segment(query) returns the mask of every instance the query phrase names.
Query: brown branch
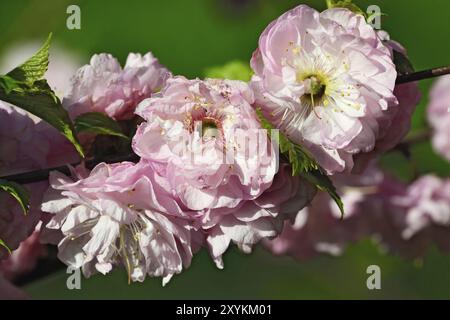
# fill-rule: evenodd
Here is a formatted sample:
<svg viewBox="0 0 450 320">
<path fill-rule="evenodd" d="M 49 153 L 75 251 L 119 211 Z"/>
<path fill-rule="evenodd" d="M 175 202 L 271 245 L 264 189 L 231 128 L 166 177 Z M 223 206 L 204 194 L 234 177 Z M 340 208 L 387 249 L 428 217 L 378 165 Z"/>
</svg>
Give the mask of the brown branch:
<svg viewBox="0 0 450 320">
<path fill-rule="evenodd" d="M 412 82 L 433 78 L 445 75 L 450 74 L 450 66 L 446 66 L 444 67 L 436 68 L 412 73 L 398 76 L 396 83 L 398 84 L 402 84 Z"/>
<path fill-rule="evenodd" d="M 2 177 L 0 179 L 2 179 L 22 184 L 30 183 L 47 180 L 51 171 L 59 171 L 66 174 L 70 174 L 69 166 L 62 166 L 60 167 L 50 168 Z M 450 74 L 450 66 L 426 70 L 398 76 L 396 83 L 401 84 L 423 80 L 440 76 Z M 112 163 L 127 161 L 136 162 L 140 159 L 134 154 L 119 157 L 114 158 L 102 159 L 95 159 L 85 162 L 86 168 L 91 169 L 101 162 Z M 421 133 L 418 137 L 414 138 L 412 137 L 407 139 L 398 145 L 394 150 L 403 152 L 407 152 L 411 144 L 419 143 L 429 139 L 431 133 Z M 71 164 L 75 166 L 81 163 Z"/>
<path fill-rule="evenodd" d="M 1 177 L 0 178 L 8 181 L 15 182 L 21 184 L 25 184 L 48 180 L 49 173 L 53 171 L 58 171 L 67 175 L 71 174 L 70 173 L 69 166 L 65 165 L 67 166 L 63 166 L 39 170 L 17 174 Z M 98 164 L 103 162 L 108 163 L 114 163 L 126 161 L 135 162 L 139 162 L 139 157 L 133 153 L 128 155 L 115 157 L 112 158 L 96 159 L 85 161 L 86 168 L 91 169 L 95 167 Z M 75 166 L 81 164 L 81 162 L 70 165 Z"/>
<path fill-rule="evenodd" d="M 58 167 L 50 168 L 2 177 L 0 178 L 9 181 L 24 184 L 32 183 L 47 180 L 51 171 L 58 171 L 67 175 L 69 175 L 70 171 L 68 166 L 62 166 Z M 410 147 L 415 144 L 423 143 L 430 140 L 431 135 L 431 131 L 427 129 L 416 133 L 409 136 L 394 148 L 392 151 L 398 151 L 408 156 Z M 98 164 L 103 162 L 108 163 L 116 163 L 126 161 L 135 162 L 139 162 L 139 157 L 134 154 L 130 154 L 128 155 L 111 158 L 103 159 L 95 159 L 85 162 L 86 168 L 91 169 L 95 167 Z M 76 166 L 81 163 L 76 163 L 71 166 Z"/>
</svg>

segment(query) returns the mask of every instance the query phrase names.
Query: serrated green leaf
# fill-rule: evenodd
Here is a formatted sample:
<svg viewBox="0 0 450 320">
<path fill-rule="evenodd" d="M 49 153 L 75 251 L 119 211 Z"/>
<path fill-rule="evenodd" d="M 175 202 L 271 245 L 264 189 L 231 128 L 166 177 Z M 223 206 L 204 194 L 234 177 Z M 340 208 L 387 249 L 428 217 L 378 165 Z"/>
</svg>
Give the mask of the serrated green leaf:
<svg viewBox="0 0 450 320">
<path fill-rule="evenodd" d="M 282 154 L 286 156 L 292 166 L 293 174 L 294 176 L 298 175 L 302 172 L 308 172 L 314 170 L 319 170 L 320 167 L 315 161 L 309 153 L 300 146 L 293 143 L 281 133 L 279 133 L 279 147 Z M 258 108 L 256 111 L 261 124 L 264 129 L 268 130 L 270 136 L 270 131 L 273 130 L 273 126 L 271 124 L 264 116 L 261 110 Z"/>
<path fill-rule="evenodd" d="M 248 63 L 237 60 L 228 63 L 222 66 L 213 67 L 206 69 L 204 73 L 205 77 L 210 78 L 225 79 L 246 81 L 250 81 L 252 76 L 253 72 Z"/>
<path fill-rule="evenodd" d="M 96 112 L 92 112 L 90 113 L 86 113 L 81 115 L 75 119 L 75 127 L 77 132 L 86 132 L 103 135 L 108 135 L 121 137 L 126 139 L 130 138 L 123 134 L 120 126 L 117 122 L 106 115 L 102 113 Z"/>
<path fill-rule="evenodd" d="M 73 144 L 80 155 L 84 157 L 83 150 L 76 137 L 74 127 L 67 112 L 63 107 L 59 99 L 50 88 L 45 80 L 36 81 L 31 87 L 25 83 L 16 81 L 8 76 L 0 77 L 0 100 L 7 102 L 15 106 L 25 110 L 42 119 L 54 127 L 60 132 Z M 8 94 L 8 90 L 2 85 L 5 78 L 9 80 L 6 81 L 10 83 L 15 82 L 14 88 Z"/>
<path fill-rule="evenodd" d="M 2 190 L 6 192 L 16 199 L 19 204 L 24 212 L 25 216 L 28 213 L 30 205 L 29 194 L 27 190 L 25 188 L 18 184 L 14 182 L 9 181 L 2 179 L 0 179 L 0 190 Z"/>
<path fill-rule="evenodd" d="M 12 78 L 8 76 L 1 76 L 0 79 L 0 87 L 4 90 L 6 94 L 10 94 L 17 86 L 17 81 L 16 81 Z"/>
<path fill-rule="evenodd" d="M 8 252 L 10 254 L 12 253 L 11 250 L 7 245 L 1 238 L 0 241 L 0 246 L 4 247 Z"/>
<path fill-rule="evenodd" d="M 343 217 L 345 212 L 343 203 L 341 198 L 337 192 L 336 188 L 331 180 L 327 175 L 323 173 L 322 169 L 314 170 L 300 174 L 311 183 L 315 185 L 319 190 L 327 192 L 330 196 L 335 202 L 339 208 L 341 212 L 341 216 Z"/>
<path fill-rule="evenodd" d="M 16 81 L 25 82 L 31 86 L 37 81 L 43 78 L 48 68 L 49 60 L 49 52 L 52 35 L 51 32 L 47 39 L 41 48 L 29 59 L 24 63 L 7 74 L 11 78 L 15 79 Z"/>
<path fill-rule="evenodd" d="M 319 190 L 327 192 L 334 201 L 335 201 L 341 212 L 342 216 L 344 215 L 344 208 L 343 203 L 336 189 L 331 180 L 308 152 L 303 147 L 292 142 L 280 132 L 279 135 L 279 145 L 280 151 L 287 159 L 291 165 L 292 169 L 292 176 L 302 176 L 319 189 Z M 261 124 L 264 129 L 268 130 L 268 134 L 271 135 L 270 131 L 273 130 L 273 126 L 264 116 L 261 109 L 257 108 L 256 111 Z"/>
<path fill-rule="evenodd" d="M 44 45 L 36 54 L 23 64 L 6 75 L 0 77 L 0 100 L 7 102 L 17 107 L 25 110 L 47 122 L 54 127 L 60 132 L 73 144 L 80 155 L 84 157 L 83 150 L 77 139 L 73 124 L 67 112 L 63 107 L 59 99 L 48 85 L 45 79 L 41 79 L 44 75 L 48 66 L 49 49 L 51 37 L 51 34 Z"/>
</svg>

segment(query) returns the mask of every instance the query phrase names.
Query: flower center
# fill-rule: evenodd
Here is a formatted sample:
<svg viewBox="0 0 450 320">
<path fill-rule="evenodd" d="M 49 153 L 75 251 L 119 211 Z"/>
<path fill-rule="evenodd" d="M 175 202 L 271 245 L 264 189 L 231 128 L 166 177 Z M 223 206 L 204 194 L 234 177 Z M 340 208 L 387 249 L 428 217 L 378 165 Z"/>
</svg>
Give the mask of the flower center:
<svg viewBox="0 0 450 320">
<path fill-rule="evenodd" d="M 219 137 L 220 135 L 220 130 L 215 119 L 209 118 L 204 118 L 202 121 L 202 137 L 208 139 L 214 139 Z"/>
<path fill-rule="evenodd" d="M 301 98 L 302 103 L 306 104 L 312 107 L 317 106 L 321 102 L 325 95 L 327 87 L 325 79 L 319 75 L 309 75 L 301 79 L 305 85 L 305 94 Z"/>
</svg>

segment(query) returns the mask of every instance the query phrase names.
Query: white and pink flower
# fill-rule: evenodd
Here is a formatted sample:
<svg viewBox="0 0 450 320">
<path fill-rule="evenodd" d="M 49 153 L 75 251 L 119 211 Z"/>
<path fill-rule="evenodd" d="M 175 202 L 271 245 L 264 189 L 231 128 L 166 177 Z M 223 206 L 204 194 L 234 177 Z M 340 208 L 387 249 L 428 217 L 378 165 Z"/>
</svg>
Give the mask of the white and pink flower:
<svg viewBox="0 0 450 320">
<path fill-rule="evenodd" d="M 267 131 L 262 129 L 252 105 L 254 101 L 253 94 L 247 84 L 238 81 L 218 80 L 189 80 L 183 77 L 176 77 L 169 80 L 166 87 L 159 93 L 141 103 L 136 112 L 146 120 L 138 129 L 133 141 L 133 147 L 136 153 L 144 159 L 158 166 L 160 175 L 167 179 L 172 192 L 186 209 L 195 211 L 197 220 L 206 234 L 211 253 L 218 266 L 223 266 L 221 258 L 231 242 L 236 243 L 243 252 L 250 252 L 253 245 L 262 239 L 276 236 L 279 231 L 283 203 L 297 195 L 295 213 L 308 203 L 314 192 L 313 187 L 295 178 L 287 177 L 289 168 L 284 167 L 277 176 L 278 160 L 277 148 L 267 136 Z M 285 181 L 284 190 L 280 181 Z"/>
<path fill-rule="evenodd" d="M 304 5 L 300 5 L 284 14 L 268 26 L 259 39 L 259 47 L 252 56 L 251 64 L 255 74 L 252 80 L 252 86 L 256 93 L 256 105 L 262 108 L 267 118 L 287 135 L 291 140 L 308 148 L 318 161 L 329 173 L 352 171 L 355 154 L 373 151 L 382 130 L 378 115 L 398 105 L 394 90 L 397 73 L 388 48 L 381 41 L 374 30 L 365 20 L 363 16 L 355 14 L 346 9 L 330 9 L 320 13 Z"/>
<path fill-rule="evenodd" d="M 56 172 L 52 173 L 50 179 L 51 187 L 42 205 L 42 210 L 54 214 L 46 228 L 61 230 L 64 236 L 59 245 L 59 258 L 68 265 L 74 268 L 81 268 L 87 277 L 96 272 L 109 273 L 115 265 L 125 267 L 132 281 L 143 281 L 146 275 L 163 278 L 163 284 L 167 283 L 173 275 L 179 273 L 190 265 L 193 253 L 202 244 L 202 235 L 195 231 L 195 227 L 173 198 L 159 182 L 159 178 L 149 164 L 120 163 L 112 165 L 100 164 L 87 174 L 81 167 L 74 171 L 76 181 Z"/>
</svg>

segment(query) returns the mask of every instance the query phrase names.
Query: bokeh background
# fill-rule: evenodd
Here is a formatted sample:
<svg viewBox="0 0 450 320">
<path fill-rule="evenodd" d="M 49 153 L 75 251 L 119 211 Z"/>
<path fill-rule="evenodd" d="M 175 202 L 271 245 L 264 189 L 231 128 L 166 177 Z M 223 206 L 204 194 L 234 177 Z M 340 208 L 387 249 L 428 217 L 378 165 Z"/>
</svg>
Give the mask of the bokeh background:
<svg viewBox="0 0 450 320">
<path fill-rule="evenodd" d="M 93 0 L 20 0 L 10 1 L 0 0 L 0 56 L 12 46 L 29 41 L 43 41 L 49 32 L 54 33 L 54 43 L 79 56 L 81 63 L 88 63 L 90 55 L 107 51 L 124 62 L 128 52 L 146 52 L 150 50 L 175 74 L 182 74 L 189 77 L 202 77 L 206 68 L 221 65 L 232 60 L 248 61 L 257 44 L 258 36 L 268 23 L 285 11 L 303 2 L 318 9 L 324 9 L 324 0 L 303 1 L 283 0 L 131 0 L 124 1 Z M 229 298 L 240 299 L 329 299 L 430 298 L 437 299 L 450 298 L 450 256 L 444 256 L 431 247 L 429 254 L 422 261 L 408 261 L 398 257 L 384 255 L 368 240 L 351 246 L 342 258 L 321 257 L 312 260 L 299 262 L 287 257 L 274 257 L 259 247 L 249 257 L 233 249 L 225 255 L 225 270 L 217 270 L 205 251 L 197 255 L 189 269 L 177 276 L 163 289 L 159 279 L 148 279 L 145 283 L 128 285 L 126 271 L 118 270 L 107 276 L 97 276 L 82 280 L 82 289 L 70 291 L 66 287 L 67 275 L 64 268 L 26 284 L 24 288 L 33 298 L 80 299 L 197 299 Z M 379 5 L 384 13 L 382 28 L 390 32 L 391 36 L 404 44 L 416 69 L 422 69 L 450 64 L 450 1 L 446 0 L 355 0 L 363 9 L 372 4 Z M 429 143 L 423 143 L 413 148 L 411 165 L 402 155 L 393 153 L 383 158 L 383 166 L 403 179 L 411 179 L 413 169 L 422 173 L 433 172 L 441 176 L 450 175 L 450 165 L 434 154 Z M 380 265 L 382 273 L 382 290 L 369 291 L 366 286 L 366 268 L 373 264 Z M 426 125 L 424 117 L 428 91 L 432 80 L 422 81 L 423 98 L 414 117 L 414 130 L 419 130 Z M 81 30 L 67 30 L 66 25 L 66 9 L 72 3 L 81 7 Z"/>
</svg>

